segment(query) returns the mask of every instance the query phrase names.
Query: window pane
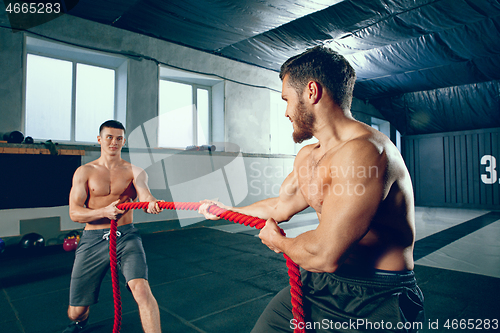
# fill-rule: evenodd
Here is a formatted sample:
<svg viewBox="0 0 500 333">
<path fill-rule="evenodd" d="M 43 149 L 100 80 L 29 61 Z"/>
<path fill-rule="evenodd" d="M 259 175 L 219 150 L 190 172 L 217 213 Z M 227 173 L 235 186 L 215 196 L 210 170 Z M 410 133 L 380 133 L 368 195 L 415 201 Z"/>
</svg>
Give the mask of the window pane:
<svg viewBox="0 0 500 333">
<path fill-rule="evenodd" d="M 209 91 L 206 89 L 197 89 L 197 116 L 198 120 L 197 127 L 197 144 L 199 146 L 208 144 L 209 140 Z"/>
<path fill-rule="evenodd" d="M 193 139 L 193 107 L 192 86 L 190 85 L 162 80 L 160 80 L 159 89 L 159 124 L 158 145 L 161 147 L 170 147 L 183 148 L 194 144 Z"/>
<path fill-rule="evenodd" d="M 75 141 L 97 142 L 98 128 L 104 121 L 114 119 L 115 83 L 115 70 L 82 64 L 77 64 L 76 83 L 76 106 Z"/>
<path fill-rule="evenodd" d="M 401 136 L 400 132 L 396 130 L 396 145 L 399 151 L 401 152 Z"/>
<path fill-rule="evenodd" d="M 292 140 L 293 127 L 290 121 L 285 117 L 285 113 L 287 105 L 285 101 L 281 99 L 281 94 L 276 92 L 271 92 L 270 107 L 270 123 L 271 145 L 271 153 L 276 154 L 288 154 L 293 155 L 295 152 L 295 145 L 293 139 Z"/>
<path fill-rule="evenodd" d="M 26 100 L 26 117 L 25 136 L 31 136 L 36 139 L 70 140 L 71 122 L 72 78 L 72 63 L 67 61 L 60 60 L 28 54 L 27 59 Z"/>
</svg>

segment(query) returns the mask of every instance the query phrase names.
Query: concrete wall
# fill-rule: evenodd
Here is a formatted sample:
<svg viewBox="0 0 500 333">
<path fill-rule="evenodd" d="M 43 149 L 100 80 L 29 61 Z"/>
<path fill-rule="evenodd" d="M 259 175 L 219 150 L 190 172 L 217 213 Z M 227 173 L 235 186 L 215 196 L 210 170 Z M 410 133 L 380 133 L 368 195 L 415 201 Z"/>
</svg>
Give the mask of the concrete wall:
<svg viewBox="0 0 500 333">
<path fill-rule="evenodd" d="M 154 197 L 167 201 L 184 202 L 197 202 L 204 199 L 216 199 L 227 205 L 244 206 L 263 199 L 277 196 L 282 182 L 292 170 L 294 157 L 259 154 L 216 152 L 212 153 L 205 151 L 198 152 L 169 150 L 125 149 L 122 155 L 124 159 L 144 168 L 149 176 L 149 185 Z M 84 225 L 72 221 L 69 217 L 69 208 L 66 206 L 7 209 L 0 209 L 0 238 L 4 239 L 8 245 L 16 244 L 27 230 L 41 234 L 49 245 L 61 244 L 65 234 L 71 230 L 81 229 Z M 138 227 L 151 231 L 168 230 L 189 227 L 204 222 L 204 218 L 195 211 L 168 210 L 157 215 L 147 214 L 138 209 L 134 214 L 134 221 Z M 82 158 L 82 164 L 97 159 L 100 155 L 99 150 L 88 148 Z M 3 175 L 10 177 L 20 177 L 23 175 Z M 33 193 L 39 193 L 44 190 L 37 190 Z"/>
<path fill-rule="evenodd" d="M 225 108 L 226 117 L 225 136 L 227 141 L 232 140 L 246 152 L 253 153 L 268 153 L 269 129 L 261 129 L 260 122 L 267 124 L 269 116 L 269 89 L 254 88 L 247 85 L 262 86 L 280 90 L 281 84 L 277 73 L 163 41 L 153 38 L 73 17 L 69 15 L 64 15 L 54 20 L 30 29 L 30 33 L 21 32 L 13 33 L 10 29 L 0 28 L 0 100 L 1 110 L 0 134 L 16 130 L 23 131 L 23 82 L 24 78 L 23 53 L 24 34 L 35 37 L 42 37 L 91 49 L 123 54 L 138 55 L 129 58 L 127 102 L 127 132 L 132 130 L 143 123 L 157 116 L 158 108 L 158 62 L 188 70 L 212 74 L 240 83 L 228 82 L 225 86 L 226 103 Z M 258 121 L 251 126 L 237 125 L 253 115 Z M 259 136 L 259 144 L 255 144 L 255 135 Z"/>
<path fill-rule="evenodd" d="M 22 130 L 23 115 L 22 110 L 23 106 L 23 56 L 23 35 L 19 33 L 13 33 L 9 30 L 0 27 L 0 120 L 0 134 L 16 130 Z"/>
<path fill-rule="evenodd" d="M 24 55 L 24 37 L 30 36 L 109 53 L 125 55 L 128 59 L 128 74 L 126 116 L 126 125 L 128 134 L 158 116 L 158 89 L 159 63 L 197 72 L 215 75 L 226 80 L 224 86 L 224 124 L 216 124 L 225 132 L 216 134 L 218 138 L 233 144 L 235 154 L 225 153 L 208 156 L 202 154 L 186 155 L 172 152 L 158 158 L 152 164 L 145 166 L 150 176 L 150 185 L 157 198 L 166 199 L 196 201 L 205 198 L 219 198 L 227 204 L 245 205 L 278 194 L 279 186 L 291 169 L 294 156 L 269 155 L 270 143 L 271 92 L 281 90 L 281 83 L 277 73 L 163 41 L 66 15 L 56 19 L 23 32 L 14 33 L 9 29 L 0 27 L 0 134 L 16 130 L 24 131 L 23 107 Z M 59 221 L 61 232 L 83 227 L 69 219 L 67 205 L 62 207 L 0 210 L 0 237 L 21 237 L 22 221 L 32 226 L 35 219 Z M 137 211 L 135 219 L 138 223 L 182 218 L 177 212 L 167 212 L 154 216 Z M 352 108 L 360 115 L 374 113 L 373 108 L 356 101 Z M 99 157 L 99 151 L 89 149 L 81 162 L 86 163 Z M 140 155 L 126 152 L 123 157 L 133 162 L 141 160 Z M 188 224 L 197 222 L 189 212 L 185 217 Z M 0 15 L 0 23 L 8 21 L 3 11 Z M 51 228 L 49 237 L 58 237 Z M 283 116 L 280 120 L 289 125 L 288 120 Z M 292 133 L 285 133 L 288 139 Z M 151 157 L 145 156 L 146 162 Z"/>
</svg>

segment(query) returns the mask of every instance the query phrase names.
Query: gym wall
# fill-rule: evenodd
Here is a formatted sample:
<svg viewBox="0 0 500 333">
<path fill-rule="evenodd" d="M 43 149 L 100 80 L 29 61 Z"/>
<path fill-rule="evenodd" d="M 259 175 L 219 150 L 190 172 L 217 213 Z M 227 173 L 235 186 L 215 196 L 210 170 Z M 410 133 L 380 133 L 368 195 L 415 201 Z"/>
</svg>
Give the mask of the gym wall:
<svg viewBox="0 0 500 333">
<path fill-rule="evenodd" d="M 158 90 L 159 66 L 156 61 L 190 71 L 213 74 L 231 81 L 223 86 L 225 97 L 222 106 L 226 121 L 217 127 L 220 141 L 234 142 L 242 152 L 253 154 L 269 154 L 269 102 L 271 92 L 281 89 L 281 82 L 277 73 L 164 41 L 67 15 L 64 15 L 47 23 L 31 28 L 29 32 L 15 32 L 6 28 L 0 28 L 0 119 L 0 135 L 16 130 L 24 132 L 24 71 L 25 37 L 29 36 L 91 50 L 98 50 L 132 56 L 128 57 L 128 71 L 126 114 L 126 125 L 128 134 L 158 116 Z M 23 208 L 6 202 L 0 209 L 0 238 L 22 236 L 22 221 L 31 221 L 53 217 L 59 221 L 61 231 L 83 228 L 81 224 L 72 222 L 69 218 L 67 203 L 72 174 L 76 167 L 99 157 L 98 146 L 81 144 L 76 149 L 85 150 L 85 155 L 77 158 L 77 165 L 72 165 L 65 174 L 55 171 L 51 173 L 38 171 L 36 163 L 23 163 L 18 156 L 3 156 L 16 160 L 5 164 L 5 168 L 21 165 L 32 168 L 30 181 L 23 181 L 18 172 L 9 171 L 3 175 L 15 184 L 9 184 L 9 188 L 17 188 L 27 198 L 48 196 L 47 190 L 39 190 L 50 181 L 52 191 L 58 193 L 58 200 L 43 206 L 35 199 L 24 199 Z M 138 212 L 135 219 L 137 223 L 155 221 L 152 215 Z M 155 170 L 147 170 L 152 172 L 150 186 L 157 187 L 156 180 L 161 174 L 156 175 Z M 14 199 L 8 189 L 3 189 L 10 200 L 20 200 L 18 194 Z M 160 214 L 157 218 L 170 219 L 169 214 Z M 128 150 L 124 150 L 123 158 L 129 159 Z M 65 142 L 59 142 L 59 148 L 64 148 Z M 9 147 L 19 146 L 14 144 L 3 144 Z M 40 232 L 47 239 L 53 237 Z M 181 162 L 178 168 L 187 168 Z M 248 121 L 250 114 L 253 121 Z"/>
<path fill-rule="evenodd" d="M 293 163 L 293 155 L 270 154 L 271 140 L 271 98 L 281 90 L 281 82 L 276 72 L 238 62 L 164 41 L 67 15 L 63 16 L 23 32 L 14 32 L 6 28 L 0 28 L 0 116 L 0 135 L 16 130 L 24 132 L 24 115 L 25 37 L 29 36 L 95 51 L 115 53 L 128 57 L 127 80 L 126 123 L 127 135 L 158 116 L 158 89 L 159 67 L 158 62 L 189 71 L 212 74 L 224 79 L 224 99 L 221 103 L 225 120 L 218 125 L 220 141 L 234 143 L 239 148 L 226 154 L 214 155 L 214 164 L 224 165 L 241 152 L 246 172 L 246 178 L 237 182 L 228 178 L 222 189 L 228 191 L 236 204 L 246 204 L 277 194 L 280 185 Z M 68 207 L 63 203 L 42 208 L 38 202 L 20 209 L 10 205 L 0 207 L 0 237 L 16 237 L 22 234 L 21 221 L 49 218 L 60 219 L 60 231 L 82 228 L 81 224 L 69 220 Z M 171 152 L 147 166 L 150 177 L 150 184 L 158 198 L 168 200 L 173 182 L 169 177 L 177 173 L 179 180 L 187 175 L 187 168 L 197 164 L 189 158 L 202 160 L 200 168 L 204 166 L 205 157 L 195 153 L 180 157 L 178 152 Z M 71 174 L 62 175 L 56 172 L 52 176 L 60 176 L 61 183 L 52 182 L 52 190 L 62 195 L 60 202 L 66 201 Z M 359 101 L 353 103 L 354 116 L 369 118 L 382 116 L 371 106 Z M 98 145 L 78 145 L 86 153 L 81 159 L 82 165 L 99 157 Z M 139 223 L 171 218 L 165 213 L 154 217 L 138 212 L 135 221 Z M 175 155 L 174 159 L 179 161 L 177 170 L 167 169 L 169 161 L 161 162 L 168 154 Z M 37 186 L 23 187 L 22 194 L 38 196 Z M 133 155 L 125 151 L 123 157 L 137 163 Z M 5 175 L 17 183 L 18 176 L 9 172 Z M 206 183 L 202 190 L 213 191 L 213 184 Z M 32 182 L 48 177 L 42 171 Z M 173 199 L 181 198 L 184 190 L 179 190 L 178 195 L 172 195 Z M 280 119 L 288 125 L 283 108 Z M 243 200 L 239 197 L 235 199 L 235 195 L 247 194 Z M 199 199 L 194 197 L 184 199 L 190 201 Z M 59 142 L 59 147 L 64 146 L 65 142 Z M 291 139 L 291 131 L 285 135 Z M 215 167 L 211 172 L 223 169 Z M 144 161 L 151 161 L 148 156 Z M 205 164 L 213 168 L 213 164 Z M 164 170 L 168 171 L 165 177 Z"/>
<path fill-rule="evenodd" d="M 500 128 L 494 129 L 443 133 L 402 137 L 402 152 L 413 182 L 416 205 L 423 206 L 492 209 L 500 209 L 500 182 L 498 170 L 500 163 Z"/>
<path fill-rule="evenodd" d="M 0 101 L 0 113 L 0 133 L 8 133 L 17 130 L 24 133 L 24 68 L 25 36 L 29 36 L 94 51 L 121 55 L 128 59 L 128 71 L 126 114 L 126 126 L 128 134 L 149 120 L 158 116 L 158 93 L 159 63 L 166 64 L 189 71 L 216 75 L 227 80 L 224 89 L 226 99 L 223 106 L 226 121 L 221 141 L 235 142 L 243 151 L 251 153 L 269 153 L 269 105 L 262 101 L 269 101 L 272 90 L 281 90 L 281 82 L 276 72 L 270 71 L 171 43 L 165 41 L 67 15 L 63 15 L 57 19 L 29 29 L 29 32 L 14 32 L 6 28 L 0 28 Z M 239 127 L 233 127 L 234 123 L 239 123 Z M 254 121 L 248 121 L 250 115 Z M 258 141 L 254 136 L 259 135 Z"/>
</svg>

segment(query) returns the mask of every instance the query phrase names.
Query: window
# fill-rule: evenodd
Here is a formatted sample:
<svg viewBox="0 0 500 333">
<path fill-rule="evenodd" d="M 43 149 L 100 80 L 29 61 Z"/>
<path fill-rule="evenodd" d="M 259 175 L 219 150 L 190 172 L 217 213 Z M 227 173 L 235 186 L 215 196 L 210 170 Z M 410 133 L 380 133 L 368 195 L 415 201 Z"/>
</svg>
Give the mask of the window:
<svg viewBox="0 0 500 333">
<path fill-rule="evenodd" d="M 270 154 L 283 154 L 296 155 L 302 147 L 315 142 L 315 137 L 298 144 L 293 141 L 293 127 L 289 119 L 285 117 L 285 115 L 287 104 L 281 97 L 281 93 L 270 91 Z"/>
<path fill-rule="evenodd" d="M 158 147 L 184 148 L 195 145 L 199 146 L 211 144 L 215 141 L 223 142 L 224 138 L 223 129 L 223 81 L 209 77 L 168 68 L 160 67 L 159 96 L 158 139 Z"/>
<path fill-rule="evenodd" d="M 26 88 L 26 104 L 25 133 L 37 139 L 70 140 L 71 124 L 72 92 L 72 73 L 73 68 L 71 62 L 42 57 L 28 54 L 27 61 Z"/>
<path fill-rule="evenodd" d="M 39 140 L 51 140 L 75 142 L 97 142 L 98 129 L 101 123 L 110 119 L 116 119 L 125 124 L 126 73 L 127 67 L 124 59 L 95 52 L 27 37 L 26 42 L 27 53 L 26 57 L 25 106 L 25 134 Z"/>
<path fill-rule="evenodd" d="M 114 119 L 114 110 L 115 70 L 82 64 L 76 64 L 76 83 L 75 128 L 75 141 L 84 141 L 91 142 L 96 140 L 96 131 L 103 122 L 110 119 Z"/>
<path fill-rule="evenodd" d="M 371 117 L 371 126 L 384 134 L 388 137 L 391 138 L 391 126 L 389 122 L 375 117 Z M 400 132 L 396 130 L 395 144 L 399 151 L 401 151 L 401 137 Z"/>
<path fill-rule="evenodd" d="M 204 87 L 192 84 L 181 83 L 164 80 L 160 80 L 159 93 L 159 146 L 164 147 L 169 147 L 184 148 L 188 146 L 195 145 L 201 146 L 209 143 L 210 133 L 209 129 L 210 119 L 210 99 L 211 91 L 210 87 Z"/>
<path fill-rule="evenodd" d="M 390 124 L 388 121 L 373 117 L 371 117 L 371 127 L 372 127 L 386 135 L 386 136 L 390 138 L 391 137 L 390 132 Z"/>
</svg>

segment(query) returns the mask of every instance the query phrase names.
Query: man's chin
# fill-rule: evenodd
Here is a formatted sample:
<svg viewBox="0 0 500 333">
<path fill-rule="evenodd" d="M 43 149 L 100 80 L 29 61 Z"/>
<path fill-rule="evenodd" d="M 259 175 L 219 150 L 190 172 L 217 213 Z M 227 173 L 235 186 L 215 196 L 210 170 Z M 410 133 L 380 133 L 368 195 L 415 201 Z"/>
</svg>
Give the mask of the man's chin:
<svg viewBox="0 0 500 333">
<path fill-rule="evenodd" d="M 308 133 L 300 132 L 302 133 L 293 132 L 293 134 L 292 136 L 295 143 L 299 144 L 303 142 L 304 141 L 311 139 L 313 136 L 312 134 Z"/>
</svg>

